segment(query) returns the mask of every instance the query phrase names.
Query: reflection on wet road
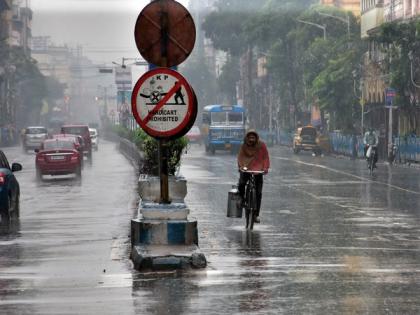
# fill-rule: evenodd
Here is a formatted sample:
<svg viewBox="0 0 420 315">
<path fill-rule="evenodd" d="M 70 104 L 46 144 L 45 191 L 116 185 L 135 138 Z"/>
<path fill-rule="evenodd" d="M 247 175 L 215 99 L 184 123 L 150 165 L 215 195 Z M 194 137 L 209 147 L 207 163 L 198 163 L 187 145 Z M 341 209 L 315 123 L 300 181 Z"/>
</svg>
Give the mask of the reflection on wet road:
<svg viewBox="0 0 420 315">
<path fill-rule="evenodd" d="M 131 314 L 414 314 L 420 313 L 420 217 L 418 213 L 420 202 L 419 170 L 389 167 L 381 163 L 374 177 L 370 177 L 364 162 L 326 157 L 313 157 L 309 154 L 294 155 L 286 148 L 270 148 L 272 168 L 264 183 L 262 222 L 252 231 L 244 231 L 244 219 L 226 219 L 227 192 L 238 179 L 235 157 L 227 154 L 205 155 L 201 146 L 193 147 L 183 159 L 182 174 L 189 180 L 187 202 L 191 210 L 191 216 L 198 219 L 200 247 L 209 261 L 208 269 L 195 271 L 140 274 L 131 270 L 127 248 L 130 218 L 133 214 L 135 179 L 129 164 L 115 152 L 112 144 L 107 143 L 95 157 L 93 165 L 85 168 L 81 184 L 74 181 L 47 182 L 39 186 L 35 183 L 33 168 L 28 167 L 18 176 L 22 187 L 22 215 L 18 226 L 0 236 L 0 307 L 14 313 Z M 24 164 L 31 163 L 32 156 L 25 157 Z M 18 149 L 10 154 L 19 157 Z"/>
<path fill-rule="evenodd" d="M 99 151 L 95 152 L 92 165 L 85 163 L 81 181 L 72 178 L 48 179 L 40 184 L 35 180 L 34 154 L 22 155 L 20 148 L 6 148 L 6 153 L 10 161 L 22 162 L 24 170 L 16 175 L 21 185 L 21 216 L 17 225 L 4 229 L 0 236 L 0 313 L 21 314 L 96 314 L 102 311 L 116 314 L 120 312 L 125 314 L 133 308 L 126 301 L 130 301 L 131 267 L 127 259 L 129 220 L 133 216 L 135 196 L 135 176 L 131 166 L 114 148 L 114 144 L 103 142 Z"/>
</svg>

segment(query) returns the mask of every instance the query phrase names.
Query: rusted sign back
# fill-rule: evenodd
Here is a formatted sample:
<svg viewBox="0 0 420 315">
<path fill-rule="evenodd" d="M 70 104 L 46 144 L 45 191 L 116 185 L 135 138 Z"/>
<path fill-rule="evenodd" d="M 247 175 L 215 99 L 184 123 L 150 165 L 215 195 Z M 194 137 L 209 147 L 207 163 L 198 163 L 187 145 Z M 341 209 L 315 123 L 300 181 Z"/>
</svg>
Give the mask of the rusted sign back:
<svg viewBox="0 0 420 315">
<path fill-rule="evenodd" d="M 179 3 L 173 0 L 156 0 L 145 7 L 139 15 L 135 27 L 135 39 L 138 50 L 145 60 L 152 64 L 162 67 L 171 67 L 179 65 L 189 56 L 193 49 L 196 37 L 196 31 L 194 22 L 192 17 L 186 8 Z"/>
</svg>

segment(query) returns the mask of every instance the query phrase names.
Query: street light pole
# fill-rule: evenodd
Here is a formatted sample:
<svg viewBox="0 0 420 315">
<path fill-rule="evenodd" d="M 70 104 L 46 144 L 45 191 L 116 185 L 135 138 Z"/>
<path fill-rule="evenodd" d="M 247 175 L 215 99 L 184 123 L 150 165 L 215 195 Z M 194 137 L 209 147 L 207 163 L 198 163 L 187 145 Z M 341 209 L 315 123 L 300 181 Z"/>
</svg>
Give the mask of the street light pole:
<svg viewBox="0 0 420 315">
<path fill-rule="evenodd" d="M 323 30 L 323 37 L 325 41 L 326 39 L 326 27 L 327 26 L 318 24 L 311 22 L 305 21 L 298 19 L 296 20 L 301 23 L 306 24 L 313 26 L 314 26 Z"/>
<path fill-rule="evenodd" d="M 333 18 L 347 24 L 347 35 L 349 42 L 350 40 L 350 18 L 348 13 L 345 20 L 344 18 L 338 16 L 332 15 L 326 13 L 320 12 L 317 13 L 320 14 L 320 15 Z"/>
</svg>

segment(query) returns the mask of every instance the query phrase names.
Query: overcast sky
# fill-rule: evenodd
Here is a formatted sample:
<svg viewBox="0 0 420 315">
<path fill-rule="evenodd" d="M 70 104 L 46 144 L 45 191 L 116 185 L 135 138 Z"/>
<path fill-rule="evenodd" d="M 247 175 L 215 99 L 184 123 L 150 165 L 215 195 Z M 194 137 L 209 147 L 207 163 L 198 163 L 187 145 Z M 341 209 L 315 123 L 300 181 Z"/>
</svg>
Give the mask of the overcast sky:
<svg viewBox="0 0 420 315">
<path fill-rule="evenodd" d="M 33 36 L 51 36 L 52 41 L 59 45 L 67 44 L 71 46 L 82 45 L 85 54 L 96 62 L 109 64 L 113 61 L 121 61 L 121 57 L 140 57 L 135 45 L 134 36 L 134 26 L 140 11 L 151 1 L 145 0 L 30 0 L 30 5 L 33 11 Z M 187 8 L 189 0 L 179 0 Z"/>
</svg>

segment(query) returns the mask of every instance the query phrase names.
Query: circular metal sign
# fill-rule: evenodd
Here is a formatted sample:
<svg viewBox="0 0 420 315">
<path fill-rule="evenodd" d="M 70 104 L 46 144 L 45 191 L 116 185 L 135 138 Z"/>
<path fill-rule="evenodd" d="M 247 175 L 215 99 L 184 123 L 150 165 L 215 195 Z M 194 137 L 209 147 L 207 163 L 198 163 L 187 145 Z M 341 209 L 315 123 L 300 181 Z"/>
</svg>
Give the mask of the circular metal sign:
<svg viewBox="0 0 420 315">
<path fill-rule="evenodd" d="M 197 115 L 197 102 L 194 91 L 184 77 L 176 71 L 166 68 L 159 68 L 147 72 L 139 79 L 134 88 L 131 101 L 133 114 L 136 120 L 143 130 L 151 136 L 159 139 L 164 138 L 174 138 L 179 137 L 186 133 Z"/>
<path fill-rule="evenodd" d="M 155 0 L 144 8 L 139 15 L 136 23 L 134 32 L 136 45 L 140 53 L 146 61 L 155 65 L 162 67 L 171 67 L 176 66 L 183 62 L 191 53 L 194 47 L 196 36 L 196 31 L 194 21 L 187 9 L 179 3 L 173 0 Z"/>
</svg>

